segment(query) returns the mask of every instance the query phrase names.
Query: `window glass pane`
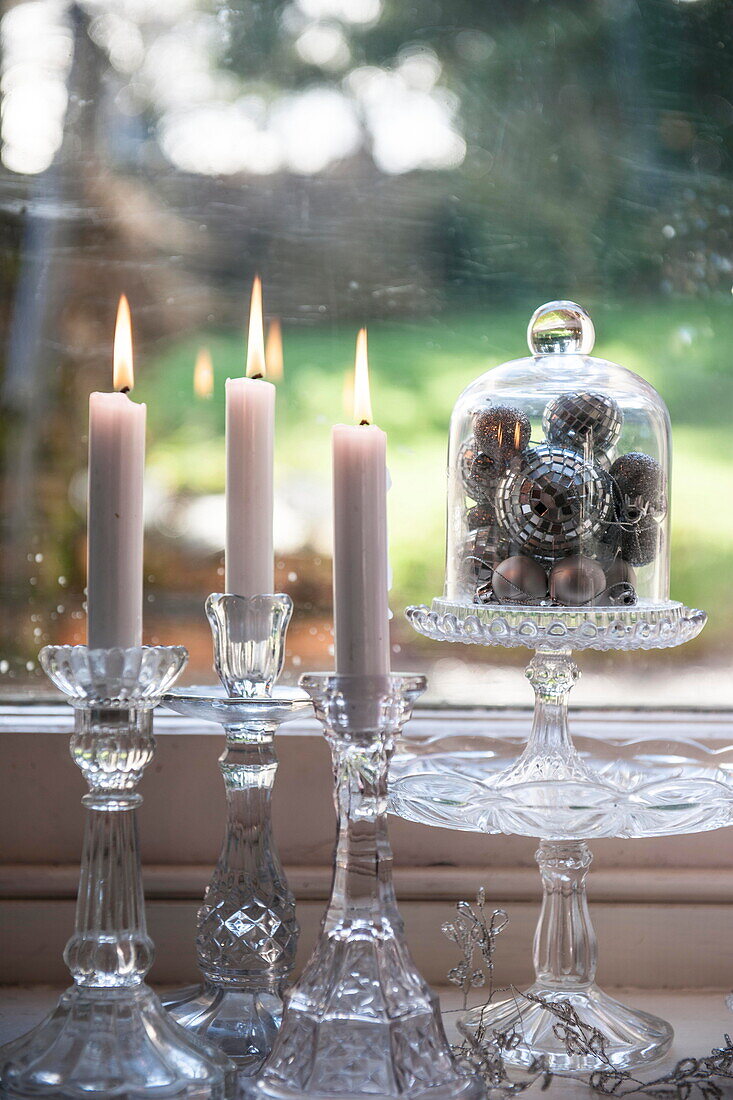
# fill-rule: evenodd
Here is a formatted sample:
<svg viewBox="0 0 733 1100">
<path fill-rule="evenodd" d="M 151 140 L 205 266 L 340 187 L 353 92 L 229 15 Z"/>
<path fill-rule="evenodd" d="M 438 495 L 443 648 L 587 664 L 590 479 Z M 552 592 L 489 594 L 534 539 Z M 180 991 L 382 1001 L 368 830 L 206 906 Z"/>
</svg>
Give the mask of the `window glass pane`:
<svg viewBox="0 0 733 1100">
<path fill-rule="evenodd" d="M 281 322 L 283 371 L 278 383 L 276 538 L 278 585 L 296 600 L 287 674 L 331 665 L 329 426 L 344 415 L 357 327 L 368 323 L 375 418 L 389 432 L 395 667 L 429 669 L 432 698 L 460 702 L 529 701 L 518 667 L 527 654 L 437 646 L 412 634 L 401 611 L 442 592 L 447 428 L 453 401 L 467 382 L 494 363 L 525 354 L 524 329 L 534 306 L 553 297 L 576 298 L 592 311 L 598 336 L 595 353 L 628 365 L 655 384 L 670 406 L 674 428 L 672 595 L 712 613 L 701 639 L 674 653 L 586 657 L 578 702 L 731 704 L 730 650 L 733 603 L 733 510 L 730 505 L 733 323 L 733 16 L 726 0 L 542 0 L 235 0 L 231 5 L 210 0 L 22 0 L 5 8 L 1 35 L 0 256 L 2 347 L 2 614 L 0 618 L 0 690 L 7 695 L 46 690 L 35 660 L 44 641 L 84 641 L 86 419 L 89 391 L 110 388 L 112 328 L 119 293 L 128 294 L 134 317 L 138 398 L 148 402 L 146 638 L 189 645 L 192 680 L 210 677 L 211 648 L 202 600 L 223 585 L 224 379 L 242 372 L 248 291 L 256 271 L 263 276 L 268 322 Z M 194 394 L 193 366 L 200 347 L 211 352 L 215 386 L 211 398 Z"/>
</svg>

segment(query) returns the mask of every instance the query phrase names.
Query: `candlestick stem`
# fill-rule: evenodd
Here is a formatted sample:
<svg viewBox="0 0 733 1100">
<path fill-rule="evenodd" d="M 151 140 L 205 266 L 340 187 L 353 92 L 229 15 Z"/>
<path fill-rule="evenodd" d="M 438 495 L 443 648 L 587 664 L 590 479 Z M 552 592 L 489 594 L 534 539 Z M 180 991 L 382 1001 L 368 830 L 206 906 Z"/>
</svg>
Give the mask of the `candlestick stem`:
<svg viewBox="0 0 733 1100">
<path fill-rule="evenodd" d="M 478 1083 L 462 1075 L 453 1063 L 442 1025 L 437 999 L 419 974 L 408 951 L 392 883 L 392 854 L 387 831 L 387 771 L 395 738 L 426 682 L 419 676 L 304 676 L 301 683 L 311 696 L 332 752 L 338 829 L 332 892 L 316 947 L 298 983 L 286 995 L 283 1023 L 272 1053 L 251 1095 L 261 1100 L 293 1100 L 304 1097 L 355 1100 L 369 1094 L 389 1100 L 476 1098 L 481 1094 Z"/>
</svg>

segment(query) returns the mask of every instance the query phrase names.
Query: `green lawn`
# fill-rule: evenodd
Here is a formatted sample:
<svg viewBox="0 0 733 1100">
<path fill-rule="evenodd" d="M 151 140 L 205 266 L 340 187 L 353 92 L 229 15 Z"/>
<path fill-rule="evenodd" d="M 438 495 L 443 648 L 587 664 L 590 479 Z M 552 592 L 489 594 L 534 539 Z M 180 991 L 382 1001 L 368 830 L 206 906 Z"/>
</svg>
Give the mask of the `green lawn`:
<svg viewBox="0 0 733 1100">
<path fill-rule="evenodd" d="M 631 367 L 655 385 L 668 403 L 674 427 L 674 468 L 672 502 L 673 552 L 673 596 L 711 611 L 708 640 L 720 644 L 729 631 L 733 606 L 733 448 L 730 423 L 733 416 L 733 302 L 672 302 L 608 306 L 593 310 L 597 333 L 596 354 Z M 529 310 L 515 309 L 485 314 L 452 312 L 436 319 L 373 323 L 368 330 L 375 420 L 389 432 L 391 545 L 394 574 L 394 606 L 426 599 L 442 590 L 445 491 L 444 472 L 448 421 L 454 400 L 467 383 L 494 364 L 526 354 L 524 336 Z M 197 333 L 141 365 L 138 396 L 149 403 L 150 463 L 172 488 L 194 492 L 221 492 L 224 478 L 224 379 L 243 372 L 244 348 L 241 333 L 214 331 Z M 324 480 L 330 477 L 329 427 L 344 416 L 344 380 L 352 365 L 356 323 L 337 327 L 284 327 L 285 377 L 279 385 L 277 455 L 279 477 L 302 470 Z M 193 399 L 191 386 L 195 349 L 203 342 L 211 348 L 215 367 L 215 393 L 210 403 Z"/>
</svg>

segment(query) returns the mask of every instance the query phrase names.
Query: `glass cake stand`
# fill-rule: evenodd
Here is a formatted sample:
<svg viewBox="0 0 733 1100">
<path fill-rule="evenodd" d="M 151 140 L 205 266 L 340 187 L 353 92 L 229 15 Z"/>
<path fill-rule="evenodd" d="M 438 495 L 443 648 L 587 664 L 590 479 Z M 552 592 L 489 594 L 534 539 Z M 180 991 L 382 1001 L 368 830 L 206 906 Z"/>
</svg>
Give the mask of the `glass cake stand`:
<svg viewBox="0 0 733 1100">
<path fill-rule="evenodd" d="M 528 993 L 547 1002 L 569 1001 L 583 1022 L 599 1029 L 606 1041 L 603 1051 L 580 1054 L 567 1049 L 554 1014 L 536 1000 L 517 995 L 468 1013 L 458 1026 L 468 1035 L 515 1034 L 504 1055 L 507 1064 L 528 1068 L 541 1057 L 553 1072 L 585 1073 L 604 1068 L 630 1068 L 656 1061 L 669 1049 L 673 1032 L 667 1022 L 625 1006 L 603 992 L 595 983 L 597 948 L 586 899 L 585 880 L 592 858 L 587 842 L 599 837 L 636 838 L 700 832 L 733 824 L 733 745 L 714 748 L 673 737 L 612 741 L 581 737 L 571 741 L 567 720 L 567 695 L 579 676 L 571 650 L 666 648 L 696 637 L 706 622 L 705 614 L 672 602 L 628 608 L 537 608 L 500 606 L 471 608 L 435 600 L 432 607 L 408 608 L 407 617 L 419 632 L 435 639 L 488 645 L 529 646 L 536 650 L 525 672 L 535 691 L 535 711 L 530 740 L 474 736 L 442 736 L 426 740 L 403 740 L 391 766 L 390 809 L 410 821 L 462 830 L 540 837 L 537 857 L 545 894 L 534 943 L 535 982 Z"/>
</svg>

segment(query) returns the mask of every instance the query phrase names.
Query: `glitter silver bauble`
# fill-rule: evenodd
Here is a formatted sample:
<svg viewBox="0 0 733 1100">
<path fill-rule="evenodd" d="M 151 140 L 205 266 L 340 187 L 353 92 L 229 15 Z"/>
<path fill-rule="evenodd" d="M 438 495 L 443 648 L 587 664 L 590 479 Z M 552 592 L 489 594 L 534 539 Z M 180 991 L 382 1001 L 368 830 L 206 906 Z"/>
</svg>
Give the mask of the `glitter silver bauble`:
<svg viewBox="0 0 733 1100">
<path fill-rule="evenodd" d="M 499 405 L 480 409 L 474 414 L 473 425 L 475 439 L 482 452 L 497 462 L 504 466 L 525 450 L 529 443 L 531 434 L 531 424 L 525 412 L 512 406 Z"/>
<path fill-rule="evenodd" d="M 613 516 L 613 502 L 609 478 L 600 468 L 586 461 L 577 451 L 541 444 L 527 451 L 518 465 L 499 482 L 496 495 L 497 517 L 510 540 L 521 548 L 521 552 L 545 561 L 550 562 L 578 550 L 602 533 Z"/>
<path fill-rule="evenodd" d="M 635 523 L 621 523 L 621 556 L 623 560 L 633 566 L 643 566 L 652 562 L 658 554 L 661 540 L 661 528 L 655 517 L 649 514 L 643 514 Z"/>
<path fill-rule="evenodd" d="M 588 447 L 591 453 L 606 451 L 616 443 L 622 430 L 623 416 L 621 409 L 614 399 L 600 392 L 586 391 L 562 394 L 549 401 L 544 411 L 542 423 L 546 438 L 549 443 L 583 451 Z"/>
<path fill-rule="evenodd" d="M 635 523 L 640 517 L 649 515 L 659 519 L 663 518 L 667 511 L 667 501 L 664 475 L 660 463 L 651 456 L 640 452 L 628 452 L 615 460 L 610 469 L 618 520 L 623 524 Z"/>
</svg>

